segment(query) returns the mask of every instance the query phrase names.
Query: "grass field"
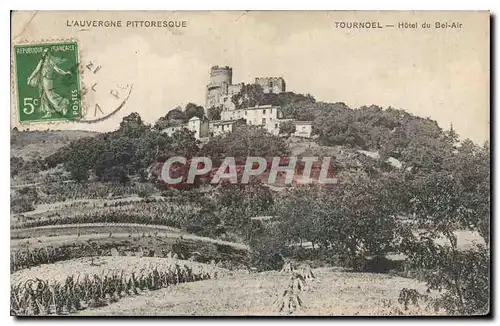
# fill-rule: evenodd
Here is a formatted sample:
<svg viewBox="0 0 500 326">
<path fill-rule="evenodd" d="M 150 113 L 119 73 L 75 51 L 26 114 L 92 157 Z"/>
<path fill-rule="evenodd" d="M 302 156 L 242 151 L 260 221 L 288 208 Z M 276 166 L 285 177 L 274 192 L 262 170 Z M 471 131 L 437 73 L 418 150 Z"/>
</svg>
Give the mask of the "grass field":
<svg viewBox="0 0 500 326">
<path fill-rule="evenodd" d="M 214 280 L 209 280 L 180 285 L 145 294 L 134 298 L 126 298 L 115 304 L 105 307 L 84 311 L 76 315 L 88 315 L 168 316 L 253 315 L 281 315 L 273 307 L 273 303 L 289 282 L 289 275 L 276 272 L 267 272 L 252 274 L 236 272 Z M 384 315 L 397 313 L 408 314 L 429 314 L 433 312 L 423 309 L 405 311 L 397 302 L 400 289 L 405 287 L 425 291 L 425 286 L 415 280 L 379 274 L 341 272 L 331 268 L 314 269 L 315 279 L 308 284 L 308 289 L 300 295 L 304 306 L 292 314 L 297 315 L 342 316 L 361 315 Z"/>
</svg>

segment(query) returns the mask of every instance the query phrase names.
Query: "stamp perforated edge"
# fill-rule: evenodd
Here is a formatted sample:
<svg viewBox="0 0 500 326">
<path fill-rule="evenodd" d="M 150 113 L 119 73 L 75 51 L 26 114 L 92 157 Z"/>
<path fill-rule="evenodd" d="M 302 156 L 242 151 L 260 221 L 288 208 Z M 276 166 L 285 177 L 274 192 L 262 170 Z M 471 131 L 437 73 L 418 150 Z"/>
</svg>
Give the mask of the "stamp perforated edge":
<svg viewBox="0 0 500 326">
<path fill-rule="evenodd" d="M 78 123 L 78 120 L 62 120 L 64 119 L 48 121 L 20 121 L 19 110 L 19 104 L 17 99 L 18 95 L 17 82 L 17 77 L 15 53 L 15 46 L 32 45 L 40 45 L 56 43 L 73 42 L 77 43 L 77 54 L 78 70 L 79 76 L 78 76 L 81 106 L 82 113 L 82 117 L 86 115 L 87 106 L 85 104 L 85 93 L 83 92 L 84 86 L 84 68 L 82 62 L 82 48 L 78 38 L 71 37 L 69 38 L 47 38 L 34 41 L 25 39 L 14 42 L 11 43 L 11 112 L 10 116 L 11 120 L 11 130 L 15 127 L 19 128 L 19 127 L 23 128 L 31 126 L 45 126 L 64 125 L 72 123 Z"/>
</svg>

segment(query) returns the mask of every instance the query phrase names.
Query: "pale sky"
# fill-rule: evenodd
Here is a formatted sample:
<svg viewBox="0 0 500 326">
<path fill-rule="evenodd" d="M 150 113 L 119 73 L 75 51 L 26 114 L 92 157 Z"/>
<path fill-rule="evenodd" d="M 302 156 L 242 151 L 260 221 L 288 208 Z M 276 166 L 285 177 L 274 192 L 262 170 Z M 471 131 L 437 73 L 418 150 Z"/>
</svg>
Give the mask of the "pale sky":
<svg viewBox="0 0 500 326">
<path fill-rule="evenodd" d="M 84 64 L 91 61 L 103 67 L 95 75 L 86 70 L 83 74 L 83 83 L 88 86 L 97 81 L 103 96 L 118 83 L 135 85 L 125 108 L 110 119 L 94 125 L 84 125 L 75 123 L 52 125 L 50 129 L 83 129 L 106 131 L 116 129 L 123 116 L 136 111 L 150 124 L 176 106 L 194 102 L 204 106 L 205 90 L 211 65 L 228 65 L 233 67 L 233 83 L 252 83 L 255 77 L 280 76 L 285 79 L 289 91 L 312 94 L 318 101 L 333 102 L 344 102 L 352 108 L 374 104 L 384 107 L 402 108 L 414 114 L 437 120 L 440 126 L 447 129 L 451 122 L 462 138 L 468 137 L 477 142 L 489 139 L 489 13 L 483 12 L 246 12 L 38 12 L 27 26 L 33 16 L 33 12 L 16 12 L 12 18 L 12 43 L 33 43 L 49 39 L 76 39 L 80 48 L 80 58 Z M 133 20 L 186 20 L 186 28 L 125 27 L 126 22 Z M 335 29 L 335 22 L 359 22 L 373 21 L 396 26 L 379 29 Z M 122 20 L 122 27 L 67 27 L 74 20 Z M 83 100 L 91 107 L 96 100 L 110 112 L 113 107 L 109 100 L 89 97 Z M 435 22 L 462 23 L 461 29 L 435 29 Z M 417 23 L 418 29 L 397 29 L 399 22 Z M 16 126 L 14 97 L 12 108 L 12 123 Z M 420 26 L 426 21 L 433 27 L 425 30 Z M 37 127 L 46 129 L 47 125 Z"/>
</svg>

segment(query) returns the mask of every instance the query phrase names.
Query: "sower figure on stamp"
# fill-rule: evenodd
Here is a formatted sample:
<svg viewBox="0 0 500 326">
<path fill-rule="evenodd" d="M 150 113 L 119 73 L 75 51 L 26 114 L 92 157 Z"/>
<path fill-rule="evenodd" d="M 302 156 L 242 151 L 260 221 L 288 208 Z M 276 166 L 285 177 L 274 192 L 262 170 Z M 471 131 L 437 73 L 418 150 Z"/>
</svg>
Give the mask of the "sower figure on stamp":
<svg viewBox="0 0 500 326">
<path fill-rule="evenodd" d="M 28 79 L 28 85 L 38 88 L 40 96 L 40 105 L 39 110 L 45 114 L 42 118 L 50 118 L 54 110 L 66 116 L 69 104 L 69 100 L 61 96 L 54 91 L 53 82 L 55 72 L 56 73 L 62 75 L 71 75 L 71 71 L 65 71 L 57 66 L 65 61 L 64 59 L 56 57 L 51 54 L 48 48 L 45 48 L 38 65 Z"/>
</svg>

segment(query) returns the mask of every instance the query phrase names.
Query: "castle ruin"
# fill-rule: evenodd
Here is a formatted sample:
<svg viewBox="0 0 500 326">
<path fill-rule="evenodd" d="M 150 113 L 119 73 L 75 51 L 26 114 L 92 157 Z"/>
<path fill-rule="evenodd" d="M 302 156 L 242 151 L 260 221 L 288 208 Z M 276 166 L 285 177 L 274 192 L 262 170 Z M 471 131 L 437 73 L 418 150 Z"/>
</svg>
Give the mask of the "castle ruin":
<svg viewBox="0 0 500 326">
<path fill-rule="evenodd" d="M 275 94 L 281 93 L 286 91 L 286 84 L 283 78 L 279 77 L 260 77 L 256 78 L 255 79 L 255 84 L 257 84 L 261 86 L 263 90 L 264 93 L 277 93 Z"/>
<path fill-rule="evenodd" d="M 201 119 L 198 117 L 192 117 L 186 124 L 175 126 L 169 126 L 162 131 L 170 135 L 177 130 L 184 128 L 194 133 L 194 138 L 207 141 L 211 137 L 232 132 L 236 122 L 244 120 L 246 124 L 265 128 L 270 134 L 279 135 L 281 123 L 288 121 L 293 121 L 296 127 L 295 136 L 309 138 L 312 133 L 312 121 L 296 121 L 292 119 L 283 119 L 280 106 L 264 105 L 258 105 L 251 107 L 237 108 L 232 101 L 233 95 L 239 94 L 243 88 L 243 83 L 233 84 L 232 78 L 233 72 L 231 67 L 227 66 L 222 67 L 216 66 L 212 66 L 210 72 L 209 82 L 206 87 L 206 93 L 205 114 L 209 108 L 217 107 L 222 108 L 220 120 L 215 120 Z M 264 93 L 268 93 L 278 94 L 286 91 L 286 85 L 284 79 L 280 77 L 257 77 L 254 84 L 261 86 Z"/>
<path fill-rule="evenodd" d="M 232 96 L 237 94 L 242 91 L 243 83 L 233 84 L 232 79 L 233 72 L 231 67 L 227 66 L 223 67 L 213 66 L 210 71 L 210 77 L 209 82 L 206 87 L 206 99 L 205 108 L 218 107 L 218 106 L 231 107 L 233 103 L 231 102 Z M 279 77 L 257 77 L 254 84 L 260 85 L 262 88 L 264 93 L 281 93 L 286 91 L 286 84 L 283 78 Z"/>
</svg>

